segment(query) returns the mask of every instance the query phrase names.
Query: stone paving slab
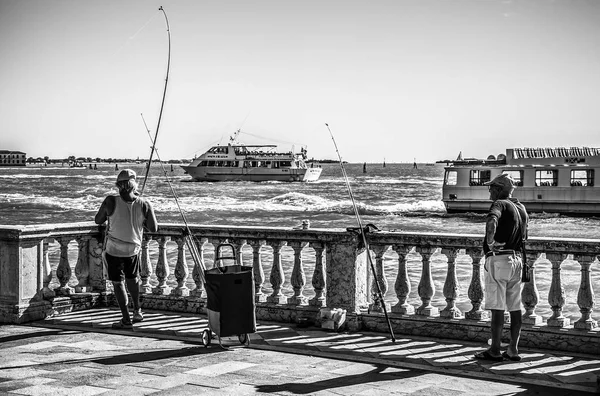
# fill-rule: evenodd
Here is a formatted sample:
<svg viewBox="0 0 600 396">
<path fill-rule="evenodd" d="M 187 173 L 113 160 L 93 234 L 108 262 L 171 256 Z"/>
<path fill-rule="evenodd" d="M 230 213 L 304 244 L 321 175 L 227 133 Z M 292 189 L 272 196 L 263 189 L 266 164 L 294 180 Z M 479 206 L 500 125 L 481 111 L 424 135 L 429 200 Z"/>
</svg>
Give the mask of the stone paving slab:
<svg viewBox="0 0 600 396">
<path fill-rule="evenodd" d="M 473 358 L 473 353 L 487 346 L 482 344 L 401 336 L 393 344 L 384 333 L 338 333 L 275 323 L 258 323 L 257 333 L 251 335 L 250 347 L 240 345 L 236 337 L 228 337 L 221 340 L 231 349 L 223 350 L 215 339 L 208 349 L 200 343 L 201 332 L 208 324 L 205 316 L 147 312 L 144 321 L 132 331 L 111 329 L 109 324 L 120 319 L 119 310 L 100 309 L 63 315 L 28 325 L 0 325 L 0 394 L 59 395 L 125 394 L 130 395 L 190 394 L 365 395 L 474 395 L 538 394 L 543 395 L 573 395 L 597 391 L 597 380 L 600 373 L 600 358 L 582 355 L 552 354 L 545 351 L 522 350 L 522 362 L 482 362 Z M 182 323 L 188 323 L 190 327 L 182 337 Z"/>
</svg>

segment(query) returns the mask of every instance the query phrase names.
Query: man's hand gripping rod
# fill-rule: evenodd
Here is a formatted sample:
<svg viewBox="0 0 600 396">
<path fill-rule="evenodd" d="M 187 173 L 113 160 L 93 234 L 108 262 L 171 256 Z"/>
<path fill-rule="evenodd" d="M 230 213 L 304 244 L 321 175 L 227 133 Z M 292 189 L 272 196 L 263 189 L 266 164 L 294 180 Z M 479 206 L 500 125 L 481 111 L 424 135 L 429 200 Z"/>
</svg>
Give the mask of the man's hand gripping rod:
<svg viewBox="0 0 600 396">
<path fill-rule="evenodd" d="M 364 246 L 365 246 L 367 259 L 374 278 L 377 290 L 377 294 L 376 298 L 380 301 L 384 312 L 392 342 L 396 341 L 388 314 L 386 306 L 378 279 L 377 280 L 377 275 L 371 256 L 367 240 L 358 210 L 345 169 L 343 165 L 343 162 L 333 135 L 327 123 L 325 123 L 334 144 L 341 168 L 352 204 Z"/>
</svg>

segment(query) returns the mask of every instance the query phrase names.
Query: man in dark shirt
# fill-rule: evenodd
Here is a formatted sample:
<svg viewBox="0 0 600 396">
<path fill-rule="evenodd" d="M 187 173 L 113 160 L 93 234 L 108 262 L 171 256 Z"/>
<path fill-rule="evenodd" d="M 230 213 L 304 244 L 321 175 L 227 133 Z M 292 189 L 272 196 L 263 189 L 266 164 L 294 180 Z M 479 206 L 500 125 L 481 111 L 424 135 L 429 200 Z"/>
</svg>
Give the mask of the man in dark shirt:
<svg viewBox="0 0 600 396">
<path fill-rule="evenodd" d="M 493 202 L 488 213 L 486 221 L 486 232 L 483 249 L 486 257 L 485 262 L 485 308 L 491 310 L 491 347 L 487 350 L 475 354 L 475 358 L 496 361 L 501 361 L 505 359 L 516 361 L 521 359 L 518 353 L 518 344 L 520 336 L 522 322 L 521 301 L 521 275 L 523 263 L 521 256 L 522 241 L 526 238 L 528 217 L 525 207 L 515 198 L 511 197 L 515 187 L 515 181 L 507 174 L 502 174 L 485 184 L 489 186 L 490 198 Z M 510 334 L 511 338 L 509 347 L 504 353 L 500 351 L 505 309 L 509 311 L 511 320 Z"/>
</svg>

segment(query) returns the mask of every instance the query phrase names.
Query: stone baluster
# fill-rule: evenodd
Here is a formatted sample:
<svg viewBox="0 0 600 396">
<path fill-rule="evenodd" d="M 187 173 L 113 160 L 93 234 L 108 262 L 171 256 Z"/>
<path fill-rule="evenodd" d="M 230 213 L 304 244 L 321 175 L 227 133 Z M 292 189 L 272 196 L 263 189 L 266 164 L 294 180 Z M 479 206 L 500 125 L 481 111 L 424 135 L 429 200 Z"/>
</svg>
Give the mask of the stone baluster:
<svg viewBox="0 0 600 396">
<path fill-rule="evenodd" d="M 479 248 L 475 248 L 473 249 L 467 249 L 467 254 L 471 256 L 472 260 L 472 278 L 468 290 L 468 296 L 472 305 L 472 309 L 465 313 L 465 318 L 468 319 L 481 321 L 489 319 L 489 312 L 481 308 L 484 297 L 483 278 L 483 274 L 481 270 L 481 259 L 483 256 L 483 251 Z"/>
<path fill-rule="evenodd" d="M 407 300 L 411 290 L 411 285 L 408 274 L 406 258 L 411 249 L 409 246 L 401 245 L 393 245 L 392 247 L 398 255 L 398 271 L 394 287 L 395 292 L 399 302 L 391 308 L 392 313 L 407 314 L 414 314 L 415 310 L 413 305 L 408 304 Z"/>
<path fill-rule="evenodd" d="M 196 286 L 190 293 L 193 296 L 198 298 L 202 297 L 203 292 L 204 288 L 204 275 L 203 273 L 206 267 L 204 256 L 205 243 L 206 244 L 208 239 L 204 238 L 198 240 L 194 238 L 191 243 L 194 243 L 199 256 L 197 259 L 199 260 L 198 262 L 194 261 L 194 266 L 192 272 L 192 278 Z"/>
<path fill-rule="evenodd" d="M 62 237 L 57 239 L 60 245 L 60 258 L 59 263 L 56 270 L 56 275 L 60 285 L 60 286 L 54 289 L 56 296 L 67 296 L 71 294 L 73 290 L 68 284 L 72 273 L 68 257 L 68 246 L 72 238 L 66 237 Z"/>
<path fill-rule="evenodd" d="M 446 255 L 448 259 L 448 264 L 447 273 L 443 288 L 443 292 L 447 305 L 440 313 L 440 317 L 455 319 L 464 317 L 462 313 L 456 305 L 456 301 L 460 293 L 460 287 L 457 276 L 456 269 L 456 260 L 459 250 L 455 248 L 449 249 L 442 249 L 442 253 Z"/>
<path fill-rule="evenodd" d="M 548 302 L 553 312 L 552 316 L 547 319 L 547 326 L 552 327 L 561 328 L 570 326 L 570 319 L 563 315 L 563 308 L 565 304 L 565 291 L 561 279 L 561 263 L 569 256 L 565 254 L 562 255 L 557 253 L 546 253 L 546 258 L 551 261 L 552 269 L 552 275 L 548 298 Z"/>
<path fill-rule="evenodd" d="M 78 283 L 75 287 L 75 292 L 78 293 L 89 291 L 89 277 L 90 273 L 89 264 L 89 258 L 88 254 L 89 248 L 89 244 L 90 236 L 84 236 L 82 237 L 77 237 L 76 240 L 78 244 L 78 257 L 77 262 L 75 266 L 75 275 L 78 280 Z"/>
<path fill-rule="evenodd" d="M 158 238 L 158 259 L 155 272 L 158 282 L 157 286 L 153 288 L 153 294 L 162 295 L 169 295 L 171 292 L 171 287 L 168 286 L 166 282 L 170 273 L 166 251 L 166 244 L 169 238 L 164 236 Z"/>
<path fill-rule="evenodd" d="M 266 244 L 264 240 L 251 240 L 250 245 L 253 251 L 253 273 L 255 288 L 255 302 L 267 302 L 267 297 L 265 293 L 263 293 L 262 288 L 265 278 L 264 271 L 262 265 L 261 255 L 260 251 L 262 246 Z"/>
<path fill-rule="evenodd" d="M 43 257 L 42 258 L 42 288 L 40 292 L 41 298 L 45 300 L 50 300 L 55 297 L 55 292 L 49 288 L 49 285 L 52 280 L 52 271 L 49 258 L 49 240 L 45 239 L 42 246 L 43 251 L 42 252 Z"/>
<path fill-rule="evenodd" d="M 244 265 L 243 256 L 243 247 L 247 244 L 247 240 L 245 239 L 230 239 L 229 242 L 234 246 L 235 250 L 236 259 L 236 263 L 243 266 Z"/>
<path fill-rule="evenodd" d="M 267 297 L 267 302 L 275 304 L 287 304 L 287 297 L 284 296 L 281 290 L 285 280 L 282 263 L 281 252 L 282 247 L 286 245 L 286 242 L 282 241 L 269 241 L 268 243 L 273 249 L 273 262 L 270 277 L 270 281 L 273 289 L 273 293 Z"/>
<path fill-rule="evenodd" d="M 592 262 L 595 258 L 595 256 L 585 255 L 577 255 L 573 258 L 580 263 L 581 269 L 581 280 L 577 298 L 577 303 L 582 314 L 581 318 L 574 323 L 574 328 L 581 330 L 591 330 L 598 327 L 597 321 L 592 318 L 592 314 L 595 301 L 594 300 L 594 294 L 591 281 L 590 267 Z"/>
<path fill-rule="evenodd" d="M 144 234 L 143 237 L 141 249 L 140 276 L 141 280 L 140 289 L 140 293 L 145 294 L 152 294 L 152 286 L 150 283 L 150 277 L 152 276 L 153 272 L 152 264 L 150 258 L 149 247 L 149 243 L 152 239 L 152 237 L 148 235 Z"/>
<path fill-rule="evenodd" d="M 383 262 L 383 257 L 385 253 L 390 247 L 387 245 L 370 245 L 371 250 L 375 253 L 375 275 L 372 279 L 371 292 L 372 303 L 369 307 L 369 311 L 374 312 L 384 312 L 383 302 L 387 305 L 385 307 L 388 312 L 390 310 L 389 303 L 385 303 L 385 296 L 388 290 L 389 285 L 385 274 Z M 381 293 L 381 300 L 379 297 L 379 290 Z M 379 285 L 379 289 L 378 291 L 377 285 Z M 372 272 L 371 268 L 368 269 L 373 273 Z"/>
<path fill-rule="evenodd" d="M 288 299 L 288 304 L 293 305 L 308 305 L 308 298 L 303 295 L 304 288 L 306 284 L 306 278 L 303 265 L 302 256 L 302 250 L 309 244 L 306 242 L 293 241 L 288 244 L 294 249 L 294 262 L 290 280 L 292 286 L 294 291 L 294 295 Z"/>
<path fill-rule="evenodd" d="M 528 325 L 539 325 L 543 322 L 543 318 L 535 313 L 535 308 L 537 307 L 539 300 L 539 292 L 536 284 L 535 269 L 535 263 L 537 259 L 537 254 L 529 254 L 527 257 L 527 263 L 523 263 L 523 265 L 527 265 L 531 268 L 529 269 L 531 282 L 524 282 L 521 294 L 522 301 L 525 311 L 522 317 L 522 323 Z"/>
<path fill-rule="evenodd" d="M 418 246 L 417 251 L 422 255 L 422 273 L 420 281 L 418 285 L 418 294 L 422 302 L 422 305 L 416 309 L 416 314 L 423 316 L 439 316 L 439 309 L 431 305 L 431 300 L 435 293 L 435 287 L 431 271 L 431 264 L 430 260 L 433 253 L 435 252 L 436 248 L 429 246 Z"/>
<path fill-rule="evenodd" d="M 186 297 L 190 295 L 190 291 L 186 284 L 189 274 L 189 270 L 187 265 L 185 249 L 185 245 L 186 241 L 184 235 L 175 239 L 178 249 L 177 261 L 175 266 L 174 273 L 177 283 L 177 287 L 171 291 L 171 295 Z"/>
<path fill-rule="evenodd" d="M 326 307 L 325 286 L 326 288 L 326 269 L 323 263 L 323 253 L 325 249 L 325 244 L 318 242 L 311 242 L 311 245 L 315 251 L 315 266 L 312 278 L 312 285 L 316 295 L 309 301 L 309 305 L 317 307 Z"/>
</svg>

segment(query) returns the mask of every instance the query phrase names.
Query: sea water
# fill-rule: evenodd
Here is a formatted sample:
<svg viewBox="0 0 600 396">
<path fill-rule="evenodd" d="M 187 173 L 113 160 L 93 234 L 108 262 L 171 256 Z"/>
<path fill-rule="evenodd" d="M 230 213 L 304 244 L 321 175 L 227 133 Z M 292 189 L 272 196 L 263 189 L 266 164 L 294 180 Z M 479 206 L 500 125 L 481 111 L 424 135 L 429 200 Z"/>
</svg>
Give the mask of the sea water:
<svg viewBox="0 0 600 396">
<path fill-rule="evenodd" d="M 339 164 L 322 164 L 323 171 L 319 180 L 311 183 L 257 182 L 232 182 L 204 183 L 192 182 L 179 166 L 153 164 L 143 194 L 153 203 L 159 223 L 182 223 L 180 206 L 188 223 L 207 225 L 300 227 L 307 219 L 312 228 L 344 228 L 357 226 L 353 206 Z M 485 218 L 483 214 L 447 214 L 441 199 L 444 166 L 440 164 L 386 164 L 344 164 L 348 179 L 363 224 L 372 223 L 382 230 L 471 234 L 484 235 Z M 136 170 L 141 189 L 146 168 L 140 164 L 98 164 L 96 169 L 52 165 L 15 168 L 0 168 L 0 225 L 48 224 L 91 221 L 105 196 L 116 193 L 114 182 L 119 171 L 127 167 Z M 554 214 L 531 214 L 529 236 L 537 237 L 600 239 L 600 217 L 576 218 Z M 566 261 L 561 270 L 568 301 L 565 311 L 576 318 L 579 314 L 576 303 L 580 272 L 578 263 Z M 540 304 L 537 312 L 547 316 L 551 313 L 547 301 L 551 270 L 549 262 L 543 260 L 536 268 L 537 285 L 540 291 Z M 435 255 L 432 261 L 432 271 L 436 288 L 435 305 L 441 308 L 445 306 L 442 290 L 447 268 L 445 256 Z M 469 257 L 461 257 L 458 261 L 458 277 L 462 288 L 458 307 L 467 311 L 470 307 L 466 294 L 471 275 Z M 389 289 L 385 298 L 393 304 L 398 302 L 393 288 L 397 271 L 397 255 L 391 251 L 386 255 Z M 411 298 L 414 305 L 421 267 L 417 253 L 409 256 L 408 268 L 412 287 Z M 591 266 L 593 286 L 599 291 L 598 263 Z M 311 258 L 309 254 L 305 271 L 310 280 Z M 176 261 L 176 249 L 170 249 L 168 254 Z M 306 294 L 313 292 L 309 279 Z M 266 280 L 270 269 L 265 262 Z M 54 247 L 50 254 L 57 254 L 58 248 Z M 292 270 L 285 268 L 286 275 Z M 265 290 L 270 290 L 266 281 Z"/>
</svg>

